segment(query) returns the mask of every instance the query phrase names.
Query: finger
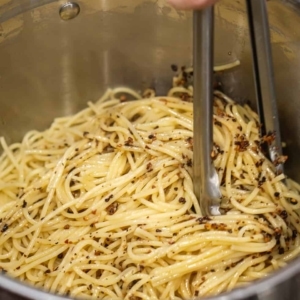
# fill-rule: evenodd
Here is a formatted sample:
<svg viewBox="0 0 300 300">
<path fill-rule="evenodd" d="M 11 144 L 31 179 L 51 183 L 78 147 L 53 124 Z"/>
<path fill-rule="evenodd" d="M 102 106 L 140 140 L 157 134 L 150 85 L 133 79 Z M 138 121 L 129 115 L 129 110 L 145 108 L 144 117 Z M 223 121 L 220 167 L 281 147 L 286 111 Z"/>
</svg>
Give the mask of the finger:
<svg viewBox="0 0 300 300">
<path fill-rule="evenodd" d="M 214 4 L 219 0 L 168 0 L 168 2 L 176 8 L 179 9 L 201 9 Z"/>
</svg>

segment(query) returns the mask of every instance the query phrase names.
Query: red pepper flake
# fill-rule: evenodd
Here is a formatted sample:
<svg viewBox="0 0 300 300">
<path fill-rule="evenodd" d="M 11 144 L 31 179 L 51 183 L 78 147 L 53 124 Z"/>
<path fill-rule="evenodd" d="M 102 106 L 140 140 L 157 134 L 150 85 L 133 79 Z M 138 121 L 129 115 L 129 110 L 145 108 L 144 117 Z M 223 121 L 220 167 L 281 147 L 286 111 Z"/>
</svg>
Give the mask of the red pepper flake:
<svg viewBox="0 0 300 300">
<path fill-rule="evenodd" d="M 155 140 L 156 138 L 157 137 L 153 134 L 151 134 L 147 137 L 150 139 Z"/>
<path fill-rule="evenodd" d="M 280 212 L 280 216 L 282 219 L 286 219 L 288 216 L 288 214 L 286 210 L 284 210 Z"/>
<path fill-rule="evenodd" d="M 188 137 L 186 140 L 187 143 L 192 147 L 193 147 L 193 138 L 192 137 Z"/>
<path fill-rule="evenodd" d="M 147 171 L 149 172 L 153 171 L 153 167 L 151 162 L 149 162 L 146 167 Z"/>
<path fill-rule="evenodd" d="M 110 215 L 112 215 L 117 211 L 118 207 L 118 203 L 116 202 L 115 202 L 111 204 L 106 208 L 107 213 Z"/>
<path fill-rule="evenodd" d="M 256 168 L 257 167 L 263 166 L 262 165 L 265 160 L 266 159 L 261 159 L 259 160 L 255 163 Z"/>
<path fill-rule="evenodd" d="M 269 144 L 270 146 L 274 140 L 275 140 L 276 136 L 275 132 L 270 132 L 261 138 L 262 142 L 265 142 Z"/>
<path fill-rule="evenodd" d="M 214 124 L 220 127 L 222 127 L 222 123 L 220 121 L 216 120 L 215 119 Z"/>
<path fill-rule="evenodd" d="M 258 187 L 260 187 L 266 182 L 266 178 L 264 175 L 262 178 L 258 180 Z"/>
<path fill-rule="evenodd" d="M 237 141 L 233 143 L 237 146 L 235 149 L 235 150 L 239 152 L 243 152 L 246 151 L 250 144 L 248 141 L 244 140 L 240 141 Z"/>
<path fill-rule="evenodd" d="M 3 233 L 8 230 L 9 227 L 8 224 L 4 224 L 3 228 L 1 230 L 2 234 Z"/>
<path fill-rule="evenodd" d="M 294 229 L 293 231 L 292 238 L 295 239 L 296 238 L 298 234 L 297 230 Z"/>
<path fill-rule="evenodd" d="M 111 195 L 107 196 L 109 197 L 105 199 L 105 202 L 109 202 L 113 197 L 112 193 Z"/>
<path fill-rule="evenodd" d="M 275 230 L 274 235 L 275 239 L 278 240 L 280 239 L 282 233 L 281 229 L 277 227 L 278 228 L 275 228 L 274 232 Z"/>
<path fill-rule="evenodd" d="M 192 159 L 188 159 L 187 164 L 188 167 L 192 167 Z"/>
<path fill-rule="evenodd" d="M 205 217 L 201 217 L 195 220 L 201 224 L 206 224 L 207 222 L 213 220 L 207 216 L 203 216 Z"/>
<path fill-rule="evenodd" d="M 206 230 L 210 230 L 212 226 L 211 225 L 210 223 L 206 223 L 204 227 L 205 227 Z"/>
<path fill-rule="evenodd" d="M 184 197 L 180 197 L 179 200 L 179 202 L 183 204 L 186 203 L 186 199 Z"/>
<path fill-rule="evenodd" d="M 279 166 L 277 165 L 281 164 L 285 163 L 288 158 L 288 156 L 285 156 L 281 155 L 283 156 L 279 156 L 274 160 L 273 164 L 276 166 Z"/>
<path fill-rule="evenodd" d="M 127 146 L 132 146 L 134 141 L 132 137 L 128 137 L 127 141 L 125 141 L 124 145 Z"/>
</svg>

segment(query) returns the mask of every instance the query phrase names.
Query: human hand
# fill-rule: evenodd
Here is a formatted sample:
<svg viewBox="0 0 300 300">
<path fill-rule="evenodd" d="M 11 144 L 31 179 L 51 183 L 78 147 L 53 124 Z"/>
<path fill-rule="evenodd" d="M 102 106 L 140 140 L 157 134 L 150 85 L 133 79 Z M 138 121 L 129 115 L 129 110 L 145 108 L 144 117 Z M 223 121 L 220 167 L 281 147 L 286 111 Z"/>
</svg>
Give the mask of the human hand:
<svg viewBox="0 0 300 300">
<path fill-rule="evenodd" d="M 214 4 L 219 0 L 168 0 L 168 2 L 176 8 L 181 9 L 201 9 Z"/>
</svg>

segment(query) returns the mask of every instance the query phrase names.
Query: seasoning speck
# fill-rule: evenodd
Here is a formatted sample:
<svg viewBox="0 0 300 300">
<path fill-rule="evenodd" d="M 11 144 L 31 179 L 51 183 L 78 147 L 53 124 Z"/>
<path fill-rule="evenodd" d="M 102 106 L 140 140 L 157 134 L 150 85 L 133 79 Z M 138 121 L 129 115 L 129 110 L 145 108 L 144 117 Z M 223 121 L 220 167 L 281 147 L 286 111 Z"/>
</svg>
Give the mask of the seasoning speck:
<svg viewBox="0 0 300 300">
<path fill-rule="evenodd" d="M 173 72 L 177 72 L 178 70 L 178 66 L 174 64 L 173 65 L 172 63 L 171 68 Z"/>
<path fill-rule="evenodd" d="M 3 233 L 8 230 L 9 226 L 8 228 L 8 224 L 4 224 L 3 228 L 1 230 L 2 234 Z"/>
</svg>

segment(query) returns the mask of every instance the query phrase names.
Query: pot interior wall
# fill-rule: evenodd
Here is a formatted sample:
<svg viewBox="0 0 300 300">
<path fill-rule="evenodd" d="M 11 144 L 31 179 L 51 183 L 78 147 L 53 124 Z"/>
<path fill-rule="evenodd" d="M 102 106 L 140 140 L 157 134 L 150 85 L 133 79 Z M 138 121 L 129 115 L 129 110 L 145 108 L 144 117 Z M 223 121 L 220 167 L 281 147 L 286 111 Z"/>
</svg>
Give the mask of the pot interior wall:
<svg viewBox="0 0 300 300">
<path fill-rule="evenodd" d="M 108 87 L 124 85 L 140 90 L 149 87 L 155 88 L 158 94 L 164 94 L 171 85 L 173 73 L 170 66 L 175 63 L 179 66 L 191 66 L 192 42 L 192 19 L 190 13 L 177 12 L 172 8 L 165 5 L 164 1 L 152 1 L 130 0 L 125 5 L 123 0 L 107 1 L 82 1 L 77 1 L 81 9 L 80 14 L 74 19 L 65 21 L 60 18 L 59 11 L 64 2 L 54 2 L 31 9 L 28 3 L 24 13 L 11 17 L 14 12 L 18 12 L 14 6 L 0 16 L 0 53 L 1 77 L 0 100 L 1 108 L 0 117 L 1 123 L 0 134 L 5 136 L 9 142 L 19 140 L 29 130 L 34 128 L 42 129 L 49 125 L 52 119 L 58 116 L 71 114 L 84 107 L 87 101 L 96 101 Z M 237 26 L 217 16 L 216 23 L 216 64 L 228 63 L 241 57 L 245 42 L 245 26 Z M 246 23 L 242 13 L 232 7 L 237 12 L 239 24 Z"/>
</svg>

